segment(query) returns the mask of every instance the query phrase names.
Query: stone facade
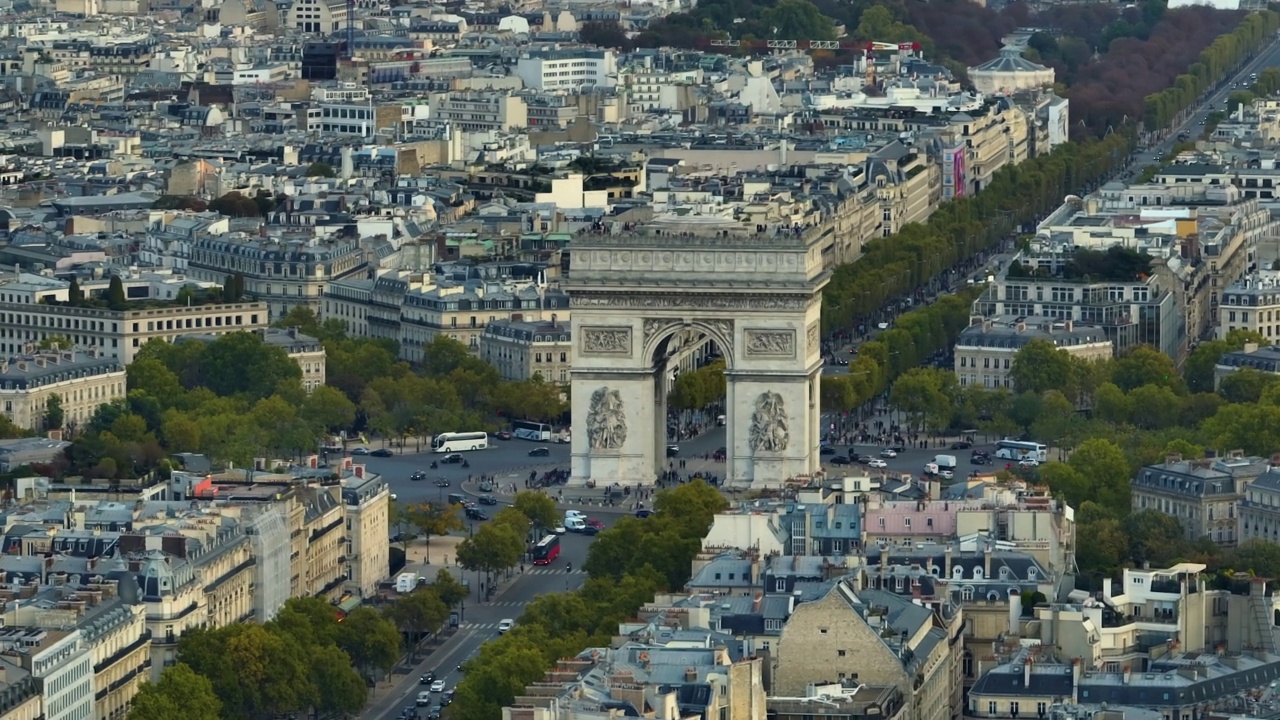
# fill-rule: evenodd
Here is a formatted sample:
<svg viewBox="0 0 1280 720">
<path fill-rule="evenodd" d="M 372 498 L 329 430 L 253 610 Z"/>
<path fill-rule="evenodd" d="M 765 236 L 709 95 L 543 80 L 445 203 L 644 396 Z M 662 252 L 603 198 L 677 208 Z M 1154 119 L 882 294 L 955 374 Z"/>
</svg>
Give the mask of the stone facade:
<svg viewBox="0 0 1280 720">
<path fill-rule="evenodd" d="M 773 235 L 694 234 L 648 228 L 639 234 L 583 236 L 576 239 L 572 276 L 567 283 L 573 328 L 572 389 L 573 418 L 573 483 L 650 484 L 665 465 L 666 401 L 680 357 L 711 341 L 726 360 L 728 461 L 726 475 L 733 484 L 760 487 L 775 485 L 818 470 L 820 352 L 814 339 L 820 315 L 820 290 L 827 280 L 818 234 Z"/>
</svg>

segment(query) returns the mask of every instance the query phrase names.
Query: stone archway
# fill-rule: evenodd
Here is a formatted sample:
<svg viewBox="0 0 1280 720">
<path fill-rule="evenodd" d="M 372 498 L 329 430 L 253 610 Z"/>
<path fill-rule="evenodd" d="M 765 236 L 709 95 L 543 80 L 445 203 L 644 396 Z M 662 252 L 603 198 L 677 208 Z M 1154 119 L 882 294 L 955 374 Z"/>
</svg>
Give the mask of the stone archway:
<svg viewBox="0 0 1280 720">
<path fill-rule="evenodd" d="M 820 291 L 827 280 L 818 237 L 795 234 L 747 234 L 724 228 L 713 235 L 649 227 L 635 233 L 576 236 L 571 245 L 571 273 L 565 285 L 570 295 L 574 350 L 572 372 L 572 484 L 651 484 L 666 464 L 666 398 L 671 388 L 670 361 L 686 347 L 684 340 L 715 342 L 726 363 L 726 465 L 722 474 L 733 486 L 774 487 L 791 478 L 812 474 L 819 469 Z"/>
</svg>

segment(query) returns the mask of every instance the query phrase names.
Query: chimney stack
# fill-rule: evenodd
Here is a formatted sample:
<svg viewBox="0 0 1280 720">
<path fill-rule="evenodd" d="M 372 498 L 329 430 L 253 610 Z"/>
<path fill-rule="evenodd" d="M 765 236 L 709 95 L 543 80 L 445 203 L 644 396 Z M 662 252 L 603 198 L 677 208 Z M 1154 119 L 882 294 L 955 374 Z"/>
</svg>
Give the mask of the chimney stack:
<svg viewBox="0 0 1280 720">
<path fill-rule="evenodd" d="M 1033 662 L 1031 657 L 1028 656 L 1023 666 L 1024 682 L 1023 684 L 1024 690 L 1029 687 L 1030 683 Z"/>
<path fill-rule="evenodd" d="M 1132 673 L 1131 666 L 1126 665 L 1123 669 L 1123 683 L 1126 685 L 1130 684 Z"/>
<path fill-rule="evenodd" d="M 990 579 L 991 575 L 991 564 L 993 548 L 991 540 L 988 540 L 984 552 L 984 578 Z"/>
<path fill-rule="evenodd" d="M 944 552 L 944 574 L 946 578 L 950 578 L 952 574 L 952 550 L 950 545 L 946 545 Z"/>
</svg>

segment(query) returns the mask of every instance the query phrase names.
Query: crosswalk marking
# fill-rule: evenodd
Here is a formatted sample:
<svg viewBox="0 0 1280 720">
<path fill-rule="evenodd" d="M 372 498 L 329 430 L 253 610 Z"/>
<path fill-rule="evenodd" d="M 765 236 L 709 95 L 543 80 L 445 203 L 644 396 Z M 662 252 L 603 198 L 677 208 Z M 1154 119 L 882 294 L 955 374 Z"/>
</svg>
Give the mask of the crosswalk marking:
<svg viewBox="0 0 1280 720">
<path fill-rule="evenodd" d="M 477 623 L 465 622 L 461 624 L 462 629 L 481 630 L 496 630 L 500 624 L 496 622 L 492 623 Z"/>
<path fill-rule="evenodd" d="M 558 574 L 562 575 L 577 574 L 584 574 L 584 571 L 577 569 L 570 571 L 561 569 L 542 567 L 527 568 L 523 574 L 528 575 L 539 575 Z"/>
<path fill-rule="evenodd" d="M 527 604 L 522 601 L 498 601 L 494 602 L 490 602 L 484 603 L 485 606 L 490 607 L 522 607 Z"/>
</svg>

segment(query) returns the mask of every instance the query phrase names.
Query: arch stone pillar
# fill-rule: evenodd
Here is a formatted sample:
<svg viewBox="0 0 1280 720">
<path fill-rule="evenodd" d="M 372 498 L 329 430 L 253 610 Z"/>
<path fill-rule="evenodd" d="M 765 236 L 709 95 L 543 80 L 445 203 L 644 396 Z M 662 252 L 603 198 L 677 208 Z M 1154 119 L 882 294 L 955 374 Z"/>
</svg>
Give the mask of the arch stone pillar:
<svg viewBox="0 0 1280 720">
<path fill-rule="evenodd" d="M 650 484 L 666 466 L 666 397 L 672 386 L 667 363 L 679 342 L 693 338 L 713 340 L 723 354 L 726 367 L 726 482 L 740 487 L 769 487 L 819 470 L 820 418 L 820 291 L 827 281 L 818 235 L 741 234 L 725 229 L 715 235 L 664 232 L 651 226 L 637 233 L 576 236 L 571 244 L 571 272 L 565 286 L 570 295 L 573 354 L 571 375 L 572 445 L 572 485 Z"/>
</svg>

